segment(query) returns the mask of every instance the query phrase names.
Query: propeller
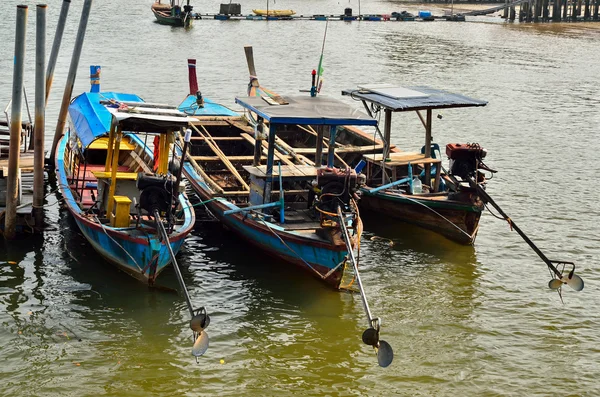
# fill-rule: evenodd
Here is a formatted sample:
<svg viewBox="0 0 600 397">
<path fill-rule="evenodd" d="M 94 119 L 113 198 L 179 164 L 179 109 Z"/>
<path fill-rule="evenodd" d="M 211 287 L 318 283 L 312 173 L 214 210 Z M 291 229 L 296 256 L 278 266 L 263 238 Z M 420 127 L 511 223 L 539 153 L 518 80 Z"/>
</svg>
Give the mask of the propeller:
<svg viewBox="0 0 600 397">
<path fill-rule="evenodd" d="M 372 326 L 368 328 L 363 332 L 362 337 L 363 343 L 374 347 L 377 357 L 378 363 L 380 366 L 385 368 L 391 364 L 393 360 L 393 350 L 391 346 L 388 342 L 379 339 L 379 335 L 380 325 L 381 322 L 379 318 L 374 318 L 372 321 Z"/>
<path fill-rule="evenodd" d="M 563 264 L 563 272 L 554 275 L 556 278 L 552 279 L 548 284 L 549 288 L 552 289 L 559 290 L 564 283 L 576 291 L 581 291 L 584 287 L 584 283 L 583 279 L 579 276 L 575 274 L 575 267 L 574 263 L 570 262 L 566 262 L 552 261 L 558 264 Z M 564 272 L 564 267 L 569 263 L 572 267 L 571 271 L 565 275 Z"/>
<path fill-rule="evenodd" d="M 196 359 L 204 354 L 207 350 L 209 346 L 209 339 L 208 334 L 204 331 L 210 323 L 210 318 L 206 311 L 204 307 L 200 307 L 196 312 L 190 321 L 190 327 L 193 332 L 193 336 L 195 340 L 194 344 L 192 348 L 192 355 L 196 357 Z"/>
</svg>

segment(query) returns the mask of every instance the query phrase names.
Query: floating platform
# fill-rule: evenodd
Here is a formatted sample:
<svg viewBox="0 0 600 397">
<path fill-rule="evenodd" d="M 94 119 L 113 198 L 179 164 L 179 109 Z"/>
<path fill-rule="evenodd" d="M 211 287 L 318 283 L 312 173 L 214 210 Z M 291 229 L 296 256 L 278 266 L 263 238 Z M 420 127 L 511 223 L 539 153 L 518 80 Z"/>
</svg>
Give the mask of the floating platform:
<svg viewBox="0 0 600 397">
<path fill-rule="evenodd" d="M 327 15 L 323 14 L 307 15 L 281 16 L 267 16 L 252 14 L 236 14 L 200 13 L 193 14 L 194 19 L 211 19 L 224 21 L 231 20 L 240 21 L 240 20 L 263 21 L 267 20 L 272 21 L 286 20 L 287 21 L 295 20 L 338 21 L 347 21 L 345 22 L 355 21 L 427 21 L 436 19 L 445 20 L 447 16 L 431 16 L 425 19 L 414 15 L 398 13 L 394 13 L 388 14 L 351 15 L 340 14 L 335 14 Z"/>
</svg>

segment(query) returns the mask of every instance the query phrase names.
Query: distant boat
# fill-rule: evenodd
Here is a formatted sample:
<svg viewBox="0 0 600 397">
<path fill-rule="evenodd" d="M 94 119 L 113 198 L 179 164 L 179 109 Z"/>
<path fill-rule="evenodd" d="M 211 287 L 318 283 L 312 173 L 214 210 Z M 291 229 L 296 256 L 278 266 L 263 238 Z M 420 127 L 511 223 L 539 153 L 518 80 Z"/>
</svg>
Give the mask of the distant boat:
<svg viewBox="0 0 600 397">
<path fill-rule="evenodd" d="M 267 10 L 259 9 L 255 9 L 251 10 L 257 15 L 263 16 L 278 17 L 290 17 L 297 13 L 294 12 L 296 11 L 290 10 L 285 10 L 271 9 Z"/>
<path fill-rule="evenodd" d="M 176 254 L 195 224 L 195 217 L 191 204 L 184 193 L 179 193 L 179 181 L 169 173 L 169 148 L 173 133 L 188 125 L 189 118 L 172 107 L 146 103 L 136 95 L 111 92 L 88 92 L 75 97 L 69 107 L 69 129 L 58 145 L 56 155 L 56 171 L 61 194 L 82 233 L 95 250 L 105 259 L 138 279 L 153 284 L 157 276 L 171 261 L 170 249 Z M 158 221 L 167 229 L 168 242 L 161 240 Z M 146 144 L 149 139 L 155 139 L 154 154 Z"/>
<path fill-rule="evenodd" d="M 193 7 L 189 4 L 189 0 L 183 8 L 179 5 L 175 4 L 175 0 L 171 0 L 170 4 L 162 4 L 159 0 L 150 7 L 155 16 L 158 23 L 160 24 L 173 26 L 186 27 L 191 26 L 193 19 L 192 11 Z"/>
</svg>

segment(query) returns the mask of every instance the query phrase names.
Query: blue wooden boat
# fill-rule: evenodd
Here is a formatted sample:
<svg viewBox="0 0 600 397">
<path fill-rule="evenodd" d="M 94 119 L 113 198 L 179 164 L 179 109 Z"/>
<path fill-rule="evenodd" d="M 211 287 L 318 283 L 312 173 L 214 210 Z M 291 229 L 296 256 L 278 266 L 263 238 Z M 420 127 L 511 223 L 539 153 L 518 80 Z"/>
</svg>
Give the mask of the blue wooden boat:
<svg viewBox="0 0 600 397">
<path fill-rule="evenodd" d="M 195 223 L 195 215 L 185 194 L 179 192 L 180 182 L 169 170 L 169 148 L 175 132 L 187 126 L 190 119 L 173 107 L 146 103 L 137 95 L 112 92 L 88 92 L 75 97 L 69 107 L 69 128 L 58 144 L 56 155 L 56 171 L 60 189 L 66 205 L 86 239 L 101 256 L 122 270 L 145 282 L 152 284 L 160 273 L 171 261 L 167 243 L 176 255 Z M 168 232 L 168 242 L 162 241 L 157 230 L 157 222 L 162 222 Z M 149 140 L 154 141 L 154 151 L 150 150 Z"/>
<path fill-rule="evenodd" d="M 285 97 L 284 105 L 271 105 L 261 97 L 249 98 L 237 98 L 236 102 L 254 114 L 258 121 L 257 131 L 241 115 L 202 97 L 196 90 L 194 63 L 190 65 L 190 92 L 197 95 L 189 95 L 178 108 L 197 120 L 192 123 L 193 132 L 189 153 L 182 171 L 209 211 L 230 230 L 265 252 L 286 262 L 300 266 L 335 288 L 343 287 L 342 281 L 349 249 L 355 249 L 359 243 L 362 227 L 353 196 L 356 186 L 356 174 L 352 169 L 333 168 L 334 151 L 329 152 L 326 166 L 302 161 L 303 156 L 295 156 L 291 153 L 283 154 L 275 150 L 275 142 L 279 142 L 277 131 L 286 129 L 289 124 L 314 126 L 322 132 L 327 128 L 334 137 L 339 125 L 376 125 L 375 120 L 337 100 L 324 97 L 295 96 Z M 336 210 L 339 205 L 343 210 L 344 221 L 352 231 L 350 248 L 342 237 Z"/>
</svg>

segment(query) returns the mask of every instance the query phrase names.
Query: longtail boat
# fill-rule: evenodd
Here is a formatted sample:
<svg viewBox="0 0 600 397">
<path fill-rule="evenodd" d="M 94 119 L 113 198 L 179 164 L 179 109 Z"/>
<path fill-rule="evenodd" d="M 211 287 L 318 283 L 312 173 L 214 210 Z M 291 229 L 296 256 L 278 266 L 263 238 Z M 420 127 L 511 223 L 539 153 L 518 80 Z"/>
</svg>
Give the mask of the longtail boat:
<svg viewBox="0 0 600 397">
<path fill-rule="evenodd" d="M 206 99 L 197 91 L 194 64 L 190 62 L 190 94 L 178 108 L 197 120 L 192 123 L 193 135 L 190 140 L 190 151 L 183 167 L 184 174 L 209 211 L 230 230 L 267 253 L 303 268 L 335 288 L 343 287 L 342 282 L 348 252 L 358 246 L 362 227 L 353 196 L 356 186 L 356 173 L 350 169 L 333 168 L 330 161 L 326 165 L 301 163 L 290 154 L 282 154 L 275 150 L 275 145 L 267 142 L 276 142 L 278 131 L 286 131 L 289 123 L 329 127 L 332 134 L 339 125 L 375 126 L 375 120 L 337 100 L 329 98 L 286 97 L 285 104 L 270 104 L 261 98 L 237 98 L 236 102 L 259 117 L 259 124 L 256 129 L 239 114 Z M 344 223 L 353 231 L 348 245 L 342 236 L 336 207 L 342 208 Z"/>
<path fill-rule="evenodd" d="M 378 212 L 435 231 L 461 244 L 472 244 L 476 237 L 484 204 L 478 189 L 469 183 L 469 178 L 474 178 L 479 186 L 484 187 L 486 183 L 485 172 L 496 172 L 486 166 L 483 160 L 487 152 L 477 144 L 449 143 L 446 147 L 446 154 L 450 160 L 449 172 L 442 172 L 442 155 L 439 145 L 432 142 L 433 110 L 440 109 L 486 106 L 487 102 L 457 94 L 426 87 L 401 87 L 390 85 L 373 85 L 351 90 L 345 90 L 341 93 L 362 102 L 367 110 L 374 109 L 385 112 L 383 137 L 381 135 L 382 151 L 362 156 L 363 172 L 366 178 L 365 185 L 361 187 L 362 197 L 360 203 L 362 209 Z M 392 112 L 416 112 L 425 129 L 425 137 L 421 151 L 402 151 L 391 145 L 391 124 Z M 349 129 L 349 133 L 359 138 L 360 133 Z M 357 159 L 345 159 L 355 165 Z"/>
<path fill-rule="evenodd" d="M 158 0 L 150 7 L 158 23 L 164 25 L 183 27 L 190 27 L 194 18 L 192 13 L 193 7 L 189 4 L 189 0 L 187 0 L 187 4 L 182 7 L 173 0 L 171 0 L 170 4 L 162 4 L 160 0 Z"/>
<path fill-rule="evenodd" d="M 174 164 L 169 164 L 170 148 L 175 132 L 188 126 L 190 118 L 173 107 L 145 102 L 137 95 L 112 92 L 86 92 L 74 98 L 69 107 L 69 129 L 56 148 L 56 171 L 60 189 L 66 205 L 86 239 L 101 256 L 124 271 L 143 281 L 153 284 L 157 276 L 171 261 L 194 226 L 195 216 L 186 195 L 180 192 L 180 177 L 172 174 Z M 148 139 L 154 142 L 154 151 L 150 150 Z M 164 239 L 163 229 L 167 231 L 168 241 Z"/>
</svg>

